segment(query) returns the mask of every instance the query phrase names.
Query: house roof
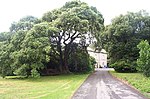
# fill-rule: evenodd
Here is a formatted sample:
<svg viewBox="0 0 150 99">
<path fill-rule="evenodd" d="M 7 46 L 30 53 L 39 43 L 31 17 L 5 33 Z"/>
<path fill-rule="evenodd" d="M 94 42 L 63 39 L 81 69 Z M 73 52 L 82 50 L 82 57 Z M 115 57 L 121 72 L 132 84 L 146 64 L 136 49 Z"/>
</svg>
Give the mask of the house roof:
<svg viewBox="0 0 150 99">
<path fill-rule="evenodd" d="M 99 52 L 104 53 L 108 53 L 103 49 Z"/>
<path fill-rule="evenodd" d="M 93 51 L 95 50 L 89 47 L 87 47 L 87 50 L 89 51 Z"/>
<path fill-rule="evenodd" d="M 95 50 L 89 47 L 87 47 L 88 52 L 102 53 L 106 54 L 108 53 L 104 50 L 106 49 L 103 49 L 99 52 L 98 50 L 98 52 Z"/>
</svg>

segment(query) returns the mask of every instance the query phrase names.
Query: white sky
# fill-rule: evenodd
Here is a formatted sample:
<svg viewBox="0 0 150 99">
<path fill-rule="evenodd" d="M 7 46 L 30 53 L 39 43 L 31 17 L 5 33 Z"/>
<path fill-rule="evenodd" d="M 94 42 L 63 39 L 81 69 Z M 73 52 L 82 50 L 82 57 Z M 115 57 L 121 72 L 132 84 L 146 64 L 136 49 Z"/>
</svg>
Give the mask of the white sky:
<svg viewBox="0 0 150 99">
<path fill-rule="evenodd" d="M 0 0 L 0 32 L 8 31 L 10 26 L 13 21 L 17 21 L 21 18 L 25 16 L 30 15 L 40 18 L 43 14 L 44 13 L 53 9 L 58 8 L 65 4 L 65 2 L 69 1 L 71 0 Z M 105 25 L 110 23 L 112 18 L 121 14 L 125 14 L 128 11 L 136 12 L 143 9 L 143 10 L 147 10 L 145 11 L 150 12 L 150 0 L 80 0 L 87 3 L 91 6 L 95 6 L 102 14 L 105 20 Z"/>
</svg>

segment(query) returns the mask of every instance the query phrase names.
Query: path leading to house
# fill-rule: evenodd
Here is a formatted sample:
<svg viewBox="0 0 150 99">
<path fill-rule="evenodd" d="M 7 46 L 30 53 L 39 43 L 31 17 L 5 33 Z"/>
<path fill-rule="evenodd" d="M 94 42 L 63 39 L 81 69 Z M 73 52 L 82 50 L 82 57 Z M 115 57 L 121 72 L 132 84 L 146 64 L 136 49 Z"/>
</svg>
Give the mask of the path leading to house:
<svg viewBox="0 0 150 99">
<path fill-rule="evenodd" d="M 73 99 L 148 99 L 144 97 L 144 96 L 134 89 L 123 83 L 118 80 L 110 75 L 108 72 L 108 69 L 97 69 L 96 72 L 95 72 L 88 77 L 87 79 L 75 93 L 72 98 Z"/>
</svg>

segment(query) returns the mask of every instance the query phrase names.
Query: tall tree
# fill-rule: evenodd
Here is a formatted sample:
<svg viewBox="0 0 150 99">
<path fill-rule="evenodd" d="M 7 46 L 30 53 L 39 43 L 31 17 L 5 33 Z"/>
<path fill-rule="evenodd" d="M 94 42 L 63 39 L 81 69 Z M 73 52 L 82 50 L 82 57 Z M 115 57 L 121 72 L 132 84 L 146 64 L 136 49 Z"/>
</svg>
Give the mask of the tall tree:
<svg viewBox="0 0 150 99">
<path fill-rule="evenodd" d="M 104 20 L 100 12 L 98 12 L 96 8 L 92 7 L 89 7 L 86 3 L 79 1 L 70 1 L 72 2 L 67 2 L 64 6 L 58 9 L 56 9 L 50 12 L 45 13 L 42 18 L 42 20 L 40 20 L 34 17 L 30 16 L 20 19 L 20 21 L 11 24 L 10 31 L 11 35 L 8 35 L 9 39 L 5 38 L 3 34 L 0 34 L 0 59 L 1 63 L 0 72 L 3 76 L 3 77 L 7 75 L 8 73 L 4 70 L 9 69 L 16 75 L 39 77 L 40 76 L 39 71 L 44 68 L 46 63 L 50 61 L 50 56 L 53 55 L 53 59 L 53 60 L 57 59 L 58 60 L 60 64 L 59 68 L 60 72 L 64 73 L 68 73 L 69 71 L 68 62 L 69 56 L 72 52 L 73 44 L 75 44 L 80 43 L 80 44 L 85 51 L 86 48 L 88 43 L 91 43 L 92 40 L 96 38 L 98 42 L 100 33 L 103 30 L 104 26 L 103 27 Z M 80 56 L 84 55 L 88 64 L 89 55 L 85 52 L 76 55 Z M 82 63 L 86 63 L 85 61 Z M 6 64 L 9 63 L 11 64 Z"/>
<path fill-rule="evenodd" d="M 45 23 L 39 23 L 41 24 L 37 24 L 23 36 L 20 30 L 18 34 L 17 32 L 17 36 L 13 36 L 15 37 L 12 39 L 13 48 L 14 46 L 20 50 L 15 50 L 15 51 L 11 53 L 11 59 L 13 59 L 13 63 L 11 65 L 14 72 L 14 74 L 19 75 L 28 76 L 30 75 L 34 77 L 38 77 L 40 76 L 39 71 L 44 68 L 44 64 L 49 61 L 49 55 L 48 55 L 50 50 L 50 46 L 47 29 L 47 24 Z M 21 41 L 20 44 L 18 44 L 18 40 Z M 21 40 L 21 36 L 24 39 L 22 40 Z M 15 45 L 20 45 L 18 46 Z"/>
<path fill-rule="evenodd" d="M 144 39 L 150 40 L 150 33 L 149 35 L 150 29 L 149 25 L 150 21 L 150 17 L 145 11 L 141 11 L 136 13 L 129 12 L 125 15 L 120 15 L 120 16 L 115 18 L 112 20 L 112 24 L 108 25 L 105 29 L 105 31 L 102 36 L 104 45 L 107 50 L 108 50 L 110 59 L 111 59 L 110 63 L 112 64 L 118 61 L 124 61 L 129 64 L 130 64 L 131 67 L 126 67 L 129 68 L 134 67 L 134 69 L 136 65 L 136 61 L 139 55 L 139 49 L 136 47 L 141 40 Z"/>
<path fill-rule="evenodd" d="M 27 73 L 22 71 L 25 66 L 25 65 L 20 63 L 21 60 L 23 62 L 25 60 L 22 60 L 24 58 L 20 56 L 22 55 L 23 57 L 23 53 L 24 55 L 22 48 L 23 50 L 23 43 L 25 42 L 23 42 L 26 36 L 28 31 L 37 23 L 40 21 L 36 18 L 32 16 L 28 16 L 23 18 L 18 22 L 14 23 L 13 23 L 10 28 L 10 32 L 6 32 L 0 33 L 0 73 L 4 78 L 7 75 L 12 74 L 12 72 L 16 72 L 15 73 L 15 74 L 19 74 L 19 73 L 23 75 L 23 74 Z M 36 72 L 34 69 L 34 73 Z M 16 73 L 17 70 L 18 73 Z"/>
<path fill-rule="evenodd" d="M 67 2 L 62 8 L 53 10 L 53 11 L 47 13 L 42 17 L 43 21 L 45 21 L 49 22 L 51 26 L 50 26 L 49 30 L 51 43 L 52 43 L 52 46 L 56 46 L 55 47 L 51 49 L 56 49 L 58 53 L 60 61 L 60 65 L 59 70 L 62 72 L 69 72 L 68 63 L 68 59 L 71 52 L 70 48 L 73 42 L 79 42 L 85 45 L 91 41 L 92 39 L 93 38 L 98 37 L 98 36 L 102 29 L 103 31 L 104 25 L 103 27 L 104 20 L 100 12 L 97 11 L 96 8 L 92 7 L 89 7 L 86 3 L 79 1 L 70 1 L 72 2 Z"/>
<path fill-rule="evenodd" d="M 150 46 L 148 41 L 146 39 L 145 41 L 141 41 L 138 45 L 137 47 L 140 49 L 139 55 L 140 53 L 139 57 L 137 61 L 138 67 L 137 65 L 137 70 L 143 73 L 145 76 L 150 77 Z"/>
</svg>

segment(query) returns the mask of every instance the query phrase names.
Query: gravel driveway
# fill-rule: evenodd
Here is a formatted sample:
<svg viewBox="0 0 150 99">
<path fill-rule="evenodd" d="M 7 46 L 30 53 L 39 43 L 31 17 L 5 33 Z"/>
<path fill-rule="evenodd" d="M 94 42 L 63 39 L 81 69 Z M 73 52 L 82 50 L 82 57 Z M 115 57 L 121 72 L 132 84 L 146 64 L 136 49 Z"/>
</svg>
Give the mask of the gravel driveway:
<svg viewBox="0 0 150 99">
<path fill-rule="evenodd" d="M 144 96 L 134 89 L 123 83 L 118 80 L 110 75 L 108 72 L 109 69 L 97 69 L 94 73 L 90 75 L 87 79 L 75 93 L 72 98 L 73 99 L 148 99 L 144 97 Z"/>
</svg>

